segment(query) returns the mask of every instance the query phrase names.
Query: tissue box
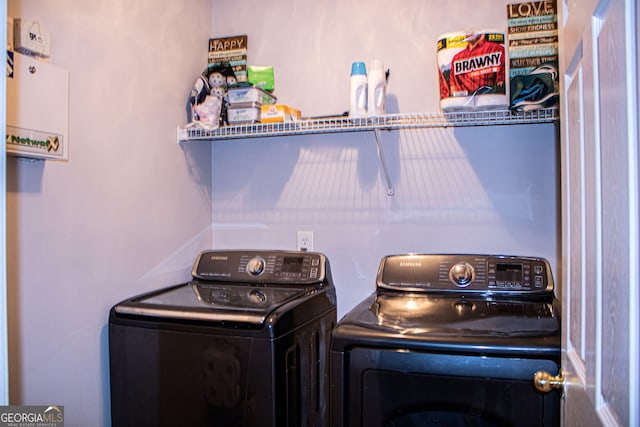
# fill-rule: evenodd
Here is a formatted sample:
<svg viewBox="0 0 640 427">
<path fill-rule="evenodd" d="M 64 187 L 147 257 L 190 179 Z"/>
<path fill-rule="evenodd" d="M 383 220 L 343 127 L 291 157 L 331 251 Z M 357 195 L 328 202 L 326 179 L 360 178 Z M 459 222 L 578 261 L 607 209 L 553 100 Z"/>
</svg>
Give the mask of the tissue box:
<svg viewBox="0 0 640 427">
<path fill-rule="evenodd" d="M 271 105 L 261 105 L 261 123 L 270 123 L 289 122 L 296 121 L 300 120 L 301 114 L 299 110 L 295 109 L 283 104 L 275 104 Z"/>
<path fill-rule="evenodd" d="M 261 105 L 264 104 L 274 104 L 276 101 L 276 97 L 262 89 L 256 87 L 246 86 L 241 86 L 237 87 L 229 87 L 227 96 L 229 104 L 233 105 L 238 104 L 247 104 L 256 103 Z"/>
<path fill-rule="evenodd" d="M 227 120 L 230 125 L 239 124 L 244 124 L 259 123 L 261 116 L 261 105 L 257 103 L 244 103 L 237 105 L 230 105 L 227 110 Z"/>
</svg>

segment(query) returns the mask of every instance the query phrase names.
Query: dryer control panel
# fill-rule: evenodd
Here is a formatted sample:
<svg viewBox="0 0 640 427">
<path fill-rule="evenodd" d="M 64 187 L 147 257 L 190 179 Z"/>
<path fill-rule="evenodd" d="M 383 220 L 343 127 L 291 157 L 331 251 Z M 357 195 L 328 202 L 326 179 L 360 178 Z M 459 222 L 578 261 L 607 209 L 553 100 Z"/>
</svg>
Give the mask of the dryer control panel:
<svg viewBox="0 0 640 427">
<path fill-rule="evenodd" d="M 542 258 L 499 255 L 448 254 L 444 255 L 424 254 L 391 255 L 382 259 L 377 278 L 378 288 L 408 291 L 429 291 L 521 295 L 553 292 L 554 286 L 549 262 Z"/>
<path fill-rule="evenodd" d="M 197 258 L 192 271 L 192 276 L 201 280 L 230 281 L 248 283 L 294 284 L 315 284 L 325 280 L 326 257 L 322 254 L 314 252 L 288 251 L 225 251 L 209 250 L 201 253 Z"/>
</svg>

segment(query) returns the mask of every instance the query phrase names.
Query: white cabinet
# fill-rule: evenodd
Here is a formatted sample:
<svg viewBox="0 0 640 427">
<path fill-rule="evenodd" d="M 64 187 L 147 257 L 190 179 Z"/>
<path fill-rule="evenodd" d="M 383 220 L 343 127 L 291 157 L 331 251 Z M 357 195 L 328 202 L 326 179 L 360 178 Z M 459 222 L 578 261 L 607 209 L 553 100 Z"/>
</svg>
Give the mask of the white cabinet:
<svg viewBox="0 0 640 427">
<path fill-rule="evenodd" d="M 7 84 L 6 145 L 8 154 L 31 158 L 64 160 L 68 160 L 68 115 L 69 75 L 68 71 L 59 67 L 16 52 L 9 51 L 7 61 Z"/>
</svg>

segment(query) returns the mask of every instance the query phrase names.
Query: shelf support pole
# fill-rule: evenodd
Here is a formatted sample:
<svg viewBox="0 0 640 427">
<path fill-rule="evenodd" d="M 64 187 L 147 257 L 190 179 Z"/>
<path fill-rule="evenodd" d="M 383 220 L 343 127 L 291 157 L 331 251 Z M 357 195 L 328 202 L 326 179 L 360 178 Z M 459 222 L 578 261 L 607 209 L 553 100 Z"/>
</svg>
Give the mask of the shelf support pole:
<svg viewBox="0 0 640 427">
<path fill-rule="evenodd" d="M 383 170 L 387 186 L 387 196 L 394 196 L 394 190 L 388 170 L 384 153 L 381 140 L 380 129 L 376 128 L 375 127 L 374 131 L 378 153 L 378 154 Z"/>
</svg>

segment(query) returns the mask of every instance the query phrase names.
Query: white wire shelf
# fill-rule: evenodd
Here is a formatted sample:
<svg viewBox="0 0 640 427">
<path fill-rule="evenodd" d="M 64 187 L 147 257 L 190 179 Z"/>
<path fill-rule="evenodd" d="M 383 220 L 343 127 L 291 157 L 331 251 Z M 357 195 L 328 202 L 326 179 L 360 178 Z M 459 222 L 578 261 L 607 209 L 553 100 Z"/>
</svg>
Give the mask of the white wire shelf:
<svg viewBox="0 0 640 427">
<path fill-rule="evenodd" d="M 559 112 L 557 108 L 548 108 L 519 113 L 514 113 L 508 110 L 503 110 L 468 112 L 391 114 L 377 117 L 355 118 L 344 116 L 305 119 L 293 122 L 264 124 L 260 123 L 224 126 L 214 130 L 209 130 L 196 126 L 178 127 L 177 132 L 178 142 L 197 140 L 217 140 L 259 138 L 277 136 L 333 133 L 420 128 L 440 128 L 453 127 L 553 123 L 559 120 Z"/>
</svg>

